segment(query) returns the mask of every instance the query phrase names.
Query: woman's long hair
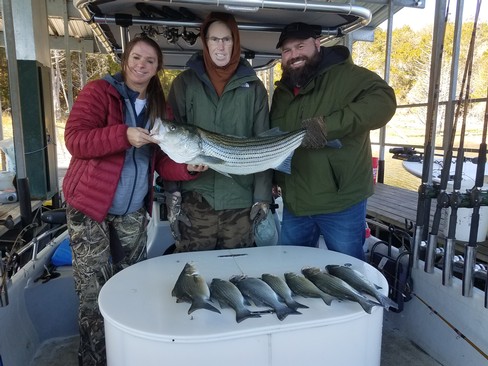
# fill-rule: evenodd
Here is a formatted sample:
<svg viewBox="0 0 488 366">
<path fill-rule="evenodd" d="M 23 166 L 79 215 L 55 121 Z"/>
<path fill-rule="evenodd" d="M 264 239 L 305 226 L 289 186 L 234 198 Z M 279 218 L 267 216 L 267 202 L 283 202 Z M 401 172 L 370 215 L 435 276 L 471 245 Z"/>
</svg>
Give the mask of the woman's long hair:
<svg viewBox="0 0 488 366">
<path fill-rule="evenodd" d="M 166 102 L 162 86 L 159 77 L 159 72 L 163 70 L 163 55 L 161 49 L 156 41 L 146 36 L 142 35 L 134 38 L 127 44 L 121 59 L 121 63 L 122 75 L 125 81 L 125 72 L 127 65 L 129 56 L 134 46 L 139 42 L 143 42 L 154 49 L 157 55 L 158 63 L 157 68 L 157 72 L 151 79 L 148 85 L 146 94 L 147 96 L 147 106 L 148 106 L 150 126 L 152 127 L 156 119 L 159 118 L 164 119 L 166 116 Z"/>
</svg>

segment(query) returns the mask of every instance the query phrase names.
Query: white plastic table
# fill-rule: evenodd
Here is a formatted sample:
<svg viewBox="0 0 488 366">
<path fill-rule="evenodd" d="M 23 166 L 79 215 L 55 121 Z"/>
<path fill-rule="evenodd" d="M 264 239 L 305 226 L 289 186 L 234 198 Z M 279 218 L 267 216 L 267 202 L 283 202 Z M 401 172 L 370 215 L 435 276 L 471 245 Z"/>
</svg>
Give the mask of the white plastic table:
<svg viewBox="0 0 488 366">
<path fill-rule="evenodd" d="M 228 279 L 233 275 L 242 274 L 259 277 L 265 272 L 281 276 L 286 272 L 300 272 L 301 268 L 308 266 L 324 267 L 328 264 L 350 264 L 381 287 L 386 296 L 388 289 L 387 281 L 375 268 L 350 256 L 318 248 L 287 246 L 271 246 L 254 248 L 183 253 L 158 257 L 141 262 L 122 271 L 110 279 L 101 290 L 99 304 L 105 323 L 108 366 L 141 365 L 209 365 L 256 366 L 342 365 L 369 366 L 380 365 L 383 308 L 375 306 L 371 314 L 366 313 L 357 302 L 335 301 L 328 307 L 321 299 L 296 297 L 297 302 L 308 305 L 309 309 L 298 309 L 302 314 L 290 315 L 281 321 L 273 314 L 265 314 L 258 318 L 249 318 L 237 324 L 234 311 L 230 308 L 222 309 L 220 314 L 203 309 L 187 314 L 190 303 L 177 303 L 171 292 L 178 277 L 185 264 L 191 261 L 208 283 L 214 278 Z"/>
</svg>

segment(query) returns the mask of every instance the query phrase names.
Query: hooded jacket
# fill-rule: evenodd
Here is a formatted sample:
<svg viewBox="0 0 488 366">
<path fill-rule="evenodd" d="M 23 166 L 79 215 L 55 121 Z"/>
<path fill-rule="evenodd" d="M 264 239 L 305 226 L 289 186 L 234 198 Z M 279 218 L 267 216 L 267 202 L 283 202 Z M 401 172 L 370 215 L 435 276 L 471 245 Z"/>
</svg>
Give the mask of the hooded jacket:
<svg viewBox="0 0 488 366">
<path fill-rule="evenodd" d="M 205 70 L 202 52 L 193 55 L 187 64 L 189 69 L 184 71 L 174 80 L 168 96 L 168 101 L 173 111 L 176 121 L 191 124 L 216 133 L 245 137 L 255 136 L 269 129 L 269 112 L 267 91 L 248 62 L 241 58 L 239 65 L 235 73 L 227 83 L 220 98 L 217 94 Z M 198 180 L 182 183 L 182 191 L 194 191 L 202 195 L 215 210 L 249 208 L 255 202 L 261 201 L 266 202 L 271 202 L 271 171 L 249 175 L 234 175 L 230 178 L 210 169 L 200 174 Z"/>
<path fill-rule="evenodd" d="M 67 203 L 96 221 L 100 222 L 104 220 L 111 206 L 119 181 L 124 164 L 127 150 L 132 147 L 127 138 L 127 131 L 128 127 L 124 122 L 124 101 L 118 91 L 107 80 L 100 79 L 88 83 L 79 94 L 74 104 L 66 125 L 65 136 L 66 147 L 72 156 L 69 166 L 63 181 L 63 193 Z M 195 179 L 188 172 L 185 164 L 177 164 L 170 159 L 155 145 L 151 145 L 151 158 L 148 177 L 145 205 L 149 213 L 151 213 L 153 192 L 152 188 L 154 171 L 167 180 L 182 180 Z"/>
<path fill-rule="evenodd" d="M 392 117 L 396 109 L 396 101 L 393 89 L 376 73 L 353 64 L 349 50 L 343 46 L 321 47 L 322 60 L 315 75 L 294 95 L 292 86 L 279 81 L 274 92 L 270 116 L 272 127 L 278 127 L 284 131 L 290 131 L 301 127 L 301 121 L 308 118 L 322 116 L 325 121 L 328 140 L 339 139 L 343 148 L 334 148 L 306 149 L 301 147 L 296 150 L 292 159 L 291 175 L 275 172 L 276 183 L 281 187 L 285 206 L 295 215 L 300 216 L 339 212 L 373 195 L 370 131 L 385 126 Z"/>
</svg>

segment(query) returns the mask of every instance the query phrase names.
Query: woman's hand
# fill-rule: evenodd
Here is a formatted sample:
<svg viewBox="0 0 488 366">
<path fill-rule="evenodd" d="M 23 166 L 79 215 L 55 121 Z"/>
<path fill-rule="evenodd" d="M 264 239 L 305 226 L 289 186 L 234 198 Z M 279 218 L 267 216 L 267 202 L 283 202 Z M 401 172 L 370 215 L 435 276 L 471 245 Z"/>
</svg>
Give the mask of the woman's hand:
<svg viewBox="0 0 488 366">
<path fill-rule="evenodd" d="M 194 175 L 194 174 L 208 170 L 208 166 L 203 164 L 187 164 L 187 169 L 190 174 Z"/>
<path fill-rule="evenodd" d="M 148 130 L 138 127 L 129 127 L 127 130 L 127 136 L 129 143 L 133 146 L 137 148 L 139 148 L 149 143 L 158 143 L 158 141 L 151 136 Z"/>
</svg>

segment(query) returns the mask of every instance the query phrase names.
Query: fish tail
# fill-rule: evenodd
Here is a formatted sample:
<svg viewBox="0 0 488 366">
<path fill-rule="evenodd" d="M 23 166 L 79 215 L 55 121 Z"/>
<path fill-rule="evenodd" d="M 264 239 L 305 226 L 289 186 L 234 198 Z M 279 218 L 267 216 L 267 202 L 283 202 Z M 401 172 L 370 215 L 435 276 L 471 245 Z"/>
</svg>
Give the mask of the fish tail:
<svg viewBox="0 0 488 366">
<path fill-rule="evenodd" d="M 372 310 L 373 307 L 379 305 L 381 306 L 381 304 L 365 299 L 363 300 L 361 299 L 358 301 L 362 308 L 369 314 L 371 314 Z"/>
<path fill-rule="evenodd" d="M 291 300 L 285 301 L 286 305 L 291 308 L 295 309 L 295 310 L 299 308 L 309 308 L 309 307 L 296 301 L 292 299 Z"/>
<path fill-rule="evenodd" d="M 378 296 L 378 300 L 385 309 L 388 310 L 391 308 L 398 310 L 399 308 L 398 304 L 394 301 L 388 297 L 383 295 L 379 295 L 381 296 Z"/>
<path fill-rule="evenodd" d="M 275 311 L 277 316 L 280 321 L 283 321 L 288 315 L 293 314 L 301 314 L 300 312 L 295 309 L 291 308 L 287 306 L 285 306 L 274 310 Z"/>
<path fill-rule="evenodd" d="M 261 315 L 257 313 L 251 311 L 247 309 L 244 310 L 236 312 L 236 319 L 237 323 L 239 323 L 246 319 L 251 318 L 257 318 L 261 317 Z"/>
<path fill-rule="evenodd" d="M 200 300 L 195 300 L 193 301 L 191 306 L 188 311 L 188 314 L 190 314 L 196 310 L 201 309 L 206 309 L 214 312 L 221 313 L 219 309 L 218 309 L 208 302 L 204 300 L 202 300 L 198 299 Z"/>
<path fill-rule="evenodd" d="M 332 301 L 332 300 L 336 299 L 334 297 L 326 293 L 324 293 L 320 296 L 324 302 L 325 303 L 329 306 L 331 305 Z"/>
</svg>

